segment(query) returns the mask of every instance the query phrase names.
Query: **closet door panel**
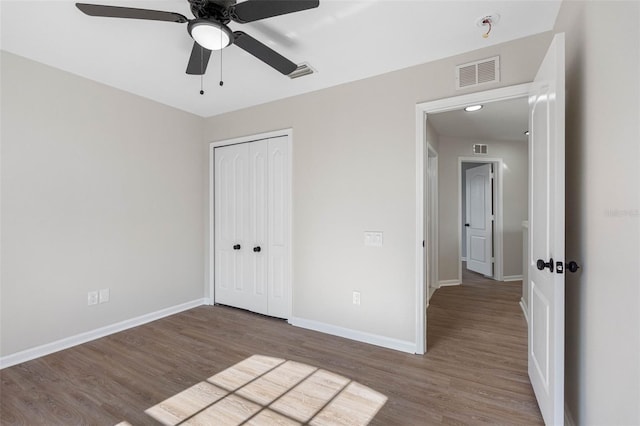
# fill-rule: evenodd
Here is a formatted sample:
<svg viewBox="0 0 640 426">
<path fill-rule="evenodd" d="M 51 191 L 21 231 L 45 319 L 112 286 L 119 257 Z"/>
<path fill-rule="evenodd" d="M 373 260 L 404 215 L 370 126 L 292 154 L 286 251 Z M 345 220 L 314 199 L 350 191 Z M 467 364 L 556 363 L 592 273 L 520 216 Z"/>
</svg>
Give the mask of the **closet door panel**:
<svg viewBox="0 0 640 426">
<path fill-rule="evenodd" d="M 215 149 L 215 186 L 214 191 L 215 213 L 214 217 L 215 243 L 215 302 L 239 307 L 247 308 L 243 295 L 247 291 L 246 274 L 248 260 L 247 249 L 248 200 L 249 195 L 248 190 L 248 146 L 234 145 Z"/>
<path fill-rule="evenodd" d="M 268 254 L 269 262 L 268 285 L 268 297 L 269 305 L 268 314 L 274 316 L 288 318 L 290 312 L 289 266 L 289 203 L 290 183 L 288 141 L 285 136 L 268 140 L 268 206 L 269 218 L 268 235 L 269 247 Z"/>
<path fill-rule="evenodd" d="M 247 271 L 248 284 L 251 288 L 254 301 L 254 307 L 253 311 L 264 314 L 268 313 L 267 303 L 268 249 L 267 236 L 268 216 L 267 191 L 268 175 L 267 140 L 249 143 L 249 191 L 249 210 L 248 235 L 249 245 L 247 249 L 248 258 Z"/>
</svg>

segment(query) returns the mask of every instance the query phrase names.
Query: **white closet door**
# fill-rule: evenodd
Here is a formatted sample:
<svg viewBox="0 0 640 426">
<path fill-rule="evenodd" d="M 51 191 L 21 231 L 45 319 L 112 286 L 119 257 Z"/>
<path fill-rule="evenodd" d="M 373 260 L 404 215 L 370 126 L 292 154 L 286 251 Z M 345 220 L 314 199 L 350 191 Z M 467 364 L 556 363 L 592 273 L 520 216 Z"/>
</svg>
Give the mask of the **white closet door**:
<svg viewBox="0 0 640 426">
<path fill-rule="evenodd" d="M 248 145 L 233 145 L 215 149 L 215 156 L 215 299 L 216 303 L 228 304 L 248 309 L 242 295 L 246 290 L 245 283 L 247 255 L 248 187 Z"/>
<path fill-rule="evenodd" d="M 269 204 L 268 249 L 269 268 L 268 279 L 268 315 L 284 318 L 288 318 L 290 314 L 290 296 L 291 292 L 289 274 L 289 252 L 290 208 L 289 204 L 290 184 L 289 162 L 288 141 L 286 137 L 271 138 L 268 142 L 268 200 Z"/>
<path fill-rule="evenodd" d="M 262 314 L 285 318 L 290 317 L 289 237 L 290 222 L 289 211 L 290 183 L 288 137 L 279 137 L 247 143 L 215 148 L 215 302 L 245 309 Z"/>
<path fill-rule="evenodd" d="M 268 237 L 267 233 L 268 221 L 267 187 L 268 177 L 267 140 L 244 144 L 248 146 L 249 166 L 249 200 L 248 212 L 249 217 L 248 228 L 248 236 L 246 253 L 247 257 L 247 290 L 251 292 L 247 295 L 251 302 L 250 310 L 262 314 L 268 314 L 267 287 L 268 261 Z"/>
</svg>

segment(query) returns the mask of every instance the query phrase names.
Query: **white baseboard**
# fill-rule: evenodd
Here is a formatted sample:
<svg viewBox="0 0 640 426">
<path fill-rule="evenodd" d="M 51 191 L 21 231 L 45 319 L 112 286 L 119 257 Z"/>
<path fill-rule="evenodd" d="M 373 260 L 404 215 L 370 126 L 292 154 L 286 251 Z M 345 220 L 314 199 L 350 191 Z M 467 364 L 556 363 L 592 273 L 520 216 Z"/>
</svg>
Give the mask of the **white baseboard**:
<svg viewBox="0 0 640 426">
<path fill-rule="evenodd" d="M 519 304 L 523 312 L 525 319 L 528 325 L 529 320 L 528 317 L 528 310 L 526 305 L 522 297 L 519 303 Z"/>
<path fill-rule="evenodd" d="M 437 289 L 438 288 L 435 288 L 431 287 L 430 289 L 429 287 L 429 291 L 428 298 L 430 299 L 433 295 Z"/>
<path fill-rule="evenodd" d="M 65 338 L 49 343 L 12 354 L 6 356 L 0 357 L 0 369 L 8 367 L 44 356 L 81 344 L 144 324 L 184 311 L 200 306 L 206 303 L 204 298 L 192 301 L 166 308 L 130 319 Z"/>
<path fill-rule="evenodd" d="M 413 354 L 417 353 L 415 343 L 364 332 L 306 319 L 294 317 L 289 320 L 290 325 L 316 331 L 349 339 L 379 346 Z"/>
<path fill-rule="evenodd" d="M 204 298 L 203 300 L 203 304 L 206 305 L 214 305 L 215 303 L 213 299 L 214 298 Z"/>
<path fill-rule="evenodd" d="M 451 286 L 460 285 L 461 283 L 459 279 L 452 279 L 450 280 L 443 280 L 438 282 L 439 287 L 447 286 Z"/>
<path fill-rule="evenodd" d="M 514 275 L 510 276 L 504 276 L 503 279 L 504 282 L 518 281 L 522 281 L 523 279 L 523 275 Z"/>
</svg>

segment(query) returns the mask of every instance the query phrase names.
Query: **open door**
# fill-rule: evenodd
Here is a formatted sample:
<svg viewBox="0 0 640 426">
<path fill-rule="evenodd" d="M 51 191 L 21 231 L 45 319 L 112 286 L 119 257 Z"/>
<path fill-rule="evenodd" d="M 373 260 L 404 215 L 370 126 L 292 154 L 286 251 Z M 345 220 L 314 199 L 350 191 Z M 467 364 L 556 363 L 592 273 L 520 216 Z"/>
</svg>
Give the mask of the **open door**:
<svg viewBox="0 0 640 426">
<path fill-rule="evenodd" d="M 466 190 L 466 223 L 467 269 L 488 276 L 493 276 L 493 248 L 492 181 L 492 164 L 486 164 L 466 170 L 465 180 Z"/>
<path fill-rule="evenodd" d="M 564 212 L 565 203 L 564 196 L 565 141 L 564 136 L 565 89 L 564 84 L 564 34 L 556 34 L 534 80 L 529 98 L 530 119 L 529 160 L 529 224 L 530 230 L 528 267 L 529 291 L 528 369 L 531 382 L 546 425 L 562 425 L 564 421 L 564 297 L 565 291 L 564 274 L 564 241 L 565 235 Z"/>
</svg>

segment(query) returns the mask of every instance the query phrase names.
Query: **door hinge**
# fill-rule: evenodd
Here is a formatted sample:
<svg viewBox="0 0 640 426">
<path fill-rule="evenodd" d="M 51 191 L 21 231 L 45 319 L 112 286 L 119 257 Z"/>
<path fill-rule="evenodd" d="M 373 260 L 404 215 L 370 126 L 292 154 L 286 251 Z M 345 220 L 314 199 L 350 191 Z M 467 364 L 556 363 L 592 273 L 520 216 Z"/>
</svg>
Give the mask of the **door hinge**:
<svg viewBox="0 0 640 426">
<path fill-rule="evenodd" d="M 422 246 L 424 249 L 425 245 L 425 240 L 423 240 L 422 242 Z"/>
</svg>

